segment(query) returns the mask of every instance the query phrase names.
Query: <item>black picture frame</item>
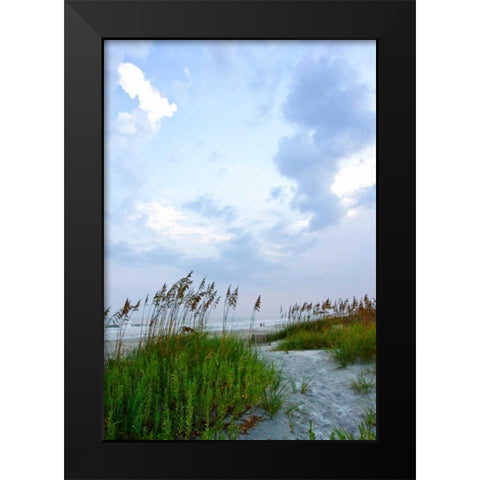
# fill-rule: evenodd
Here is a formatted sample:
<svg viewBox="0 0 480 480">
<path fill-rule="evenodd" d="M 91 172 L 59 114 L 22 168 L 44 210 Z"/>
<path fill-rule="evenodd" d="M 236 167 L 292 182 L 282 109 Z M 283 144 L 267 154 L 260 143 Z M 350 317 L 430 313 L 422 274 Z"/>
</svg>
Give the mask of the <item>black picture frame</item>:
<svg viewBox="0 0 480 480">
<path fill-rule="evenodd" d="M 415 479 L 415 2 L 410 0 L 281 1 L 273 0 L 238 1 L 68 0 L 64 3 L 65 23 L 65 479 L 312 479 Z M 375 39 L 377 43 L 377 306 L 378 310 L 377 421 L 377 441 L 329 441 L 301 442 L 279 441 L 221 442 L 103 442 L 103 142 L 103 39 Z"/>
</svg>

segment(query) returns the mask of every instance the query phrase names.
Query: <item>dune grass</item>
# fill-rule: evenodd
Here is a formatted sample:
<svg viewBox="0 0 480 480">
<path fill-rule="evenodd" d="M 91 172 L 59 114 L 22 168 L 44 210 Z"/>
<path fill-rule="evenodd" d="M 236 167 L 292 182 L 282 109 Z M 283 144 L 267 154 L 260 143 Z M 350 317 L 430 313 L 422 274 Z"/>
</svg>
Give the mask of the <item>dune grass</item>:
<svg viewBox="0 0 480 480">
<path fill-rule="evenodd" d="M 336 302 L 332 305 L 329 301 L 324 302 L 323 306 L 328 305 L 328 311 L 324 308 L 315 311 L 310 303 L 298 308 L 290 307 L 288 320 L 282 330 L 268 337 L 269 341 L 281 340 L 275 349 L 285 351 L 292 350 L 329 349 L 341 366 L 358 362 L 369 362 L 376 359 L 376 304 L 366 296 L 359 302 L 354 298 L 351 304 L 348 300 Z"/>
<path fill-rule="evenodd" d="M 114 352 L 106 353 L 104 365 L 104 440 L 204 440 L 235 439 L 260 417 L 251 414 L 250 408 L 261 407 L 272 419 L 285 404 L 287 388 L 281 372 L 259 355 L 250 338 L 243 339 L 228 332 L 229 314 L 237 307 L 238 289 L 229 287 L 223 301 L 222 331 L 217 334 L 208 334 L 207 324 L 210 313 L 219 305 L 221 299 L 213 283 L 207 284 L 203 279 L 198 288 L 194 288 L 190 273 L 169 288 L 165 284 L 149 301 L 149 297 L 134 304 L 127 299 L 123 307 L 109 317 L 109 308 L 104 311 L 104 328 L 117 327 Z M 284 329 L 269 337 L 269 341 L 280 339 L 279 350 L 329 348 L 342 366 L 359 360 L 368 361 L 376 357 L 375 304 L 365 296 L 360 302 L 338 301 L 332 304 L 328 301 L 315 305 L 292 306 L 282 317 Z M 124 347 L 124 335 L 134 313 L 141 312 L 142 336 L 135 350 L 127 352 Z M 260 295 L 253 306 L 250 328 L 250 337 L 253 333 L 255 313 L 260 310 L 261 300 Z M 303 378 L 299 392 L 306 393 L 311 378 Z M 335 436 L 351 438 L 350 434 L 337 430 Z M 360 436 L 371 435 L 362 425 Z"/>
<path fill-rule="evenodd" d="M 124 333 L 133 313 L 141 308 L 141 301 L 134 305 L 127 300 L 123 308 L 108 318 L 108 308 L 105 314 L 106 327 L 112 324 L 118 327 L 115 351 L 104 359 L 104 440 L 147 440 L 236 439 L 242 429 L 242 421 L 248 421 L 244 415 L 251 407 L 263 407 L 272 418 L 281 407 L 283 399 L 281 373 L 259 356 L 254 348 L 249 348 L 245 341 L 227 333 L 228 312 L 236 306 L 238 289 L 228 289 L 224 302 L 222 333 L 218 335 L 207 334 L 206 327 L 209 312 L 220 302 L 214 283 L 207 286 L 203 280 L 198 289 L 193 289 L 190 273 L 169 289 L 165 286 L 153 296 L 152 304 L 148 304 L 148 295 L 143 305 L 143 312 L 148 311 L 145 333 L 137 349 L 127 354 L 123 349 Z M 255 303 L 254 312 L 260 309 L 260 296 Z"/>
<path fill-rule="evenodd" d="M 357 374 L 356 378 L 352 379 L 351 384 L 352 388 L 358 392 L 364 394 L 370 392 L 376 385 L 376 365 L 371 368 L 367 368 L 366 370 L 362 371 Z"/>
<path fill-rule="evenodd" d="M 376 440 L 376 408 L 370 406 L 364 413 L 365 418 L 360 423 L 357 427 L 358 431 L 349 431 L 344 428 L 339 428 L 335 426 L 330 434 L 329 440 Z"/>
<path fill-rule="evenodd" d="M 104 385 L 105 391 L 105 440 L 160 440 L 237 438 L 241 425 L 234 422 L 253 406 L 262 406 L 273 415 L 278 409 L 276 395 L 279 383 L 279 373 L 271 366 L 262 361 L 252 349 L 245 348 L 244 342 L 232 336 L 210 336 L 206 333 L 196 334 L 190 333 L 157 340 L 121 359 L 108 361 L 105 365 Z"/>
</svg>

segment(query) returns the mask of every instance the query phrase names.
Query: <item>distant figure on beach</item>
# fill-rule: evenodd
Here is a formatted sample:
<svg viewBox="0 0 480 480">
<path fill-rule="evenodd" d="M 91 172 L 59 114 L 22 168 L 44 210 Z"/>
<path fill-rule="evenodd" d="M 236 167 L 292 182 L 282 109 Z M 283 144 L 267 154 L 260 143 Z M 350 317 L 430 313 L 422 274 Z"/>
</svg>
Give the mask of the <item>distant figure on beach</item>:
<svg viewBox="0 0 480 480">
<path fill-rule="evenodd" d="M 183 326 L 181 327 L 183 332 L 186 333 L 190 332 L 194 333 L 198 333 L 192 328 L 187 326 Z"/>
</svg>

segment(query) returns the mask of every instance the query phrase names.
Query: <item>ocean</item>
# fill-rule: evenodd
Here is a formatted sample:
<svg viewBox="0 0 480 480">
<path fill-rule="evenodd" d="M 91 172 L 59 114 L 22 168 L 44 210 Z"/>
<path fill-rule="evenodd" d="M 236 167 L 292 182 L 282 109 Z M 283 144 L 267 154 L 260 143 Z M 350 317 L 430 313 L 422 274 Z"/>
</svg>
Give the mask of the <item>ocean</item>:
<svg viewBox="0 0 480 480">
<path fill-rule="evenodd" d="M 227 330 L 242 330 L 249 329 L 251 318 L 249 317 L 234 317 L 228 320 L 227 325 Z M 125 330 L 124 337 L 125 339 L 132 338 L 139 338 L 142 331 L 142 325 L 138 320 L 132 319 L 127 326 Z M 279 317 L 256 317 L 254 324 L 255 329 L 259 328 L 261 324 L 266 327 L 270 327 L 281 323 Z M 207 331 L 220 331 L 222 328 L 222 318 L 209 318 L 207 325 Z M 118 332 L 118 328 L 109 327 L 105 329 L 105 340 L 115 340 Z M 145 333 L 148 327 L 145 323 L 143 327 L 143 332 Z"/>
</svg>

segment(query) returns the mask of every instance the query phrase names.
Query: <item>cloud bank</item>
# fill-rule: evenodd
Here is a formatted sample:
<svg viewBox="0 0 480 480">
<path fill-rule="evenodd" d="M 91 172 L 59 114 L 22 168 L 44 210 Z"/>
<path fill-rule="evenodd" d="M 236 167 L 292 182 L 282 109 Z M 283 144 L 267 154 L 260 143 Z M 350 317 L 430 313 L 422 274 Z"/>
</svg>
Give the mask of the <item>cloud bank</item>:
<svg viewBox="0 0 480 480">
<path fill-rule="evenodd" d="M 298 127 L 298 131 L 295 135 L 281 138 L 278 151 L 274 160 L 282 174 L 295 182 L 297 187 L 292 201 L 291 206 L 303 213 L 311 214 L 309 228 L 314 231 L 335 223 L 346 213 L 338 195 L 330 190 L 339 169 L 339 160 L 364 148 L 375 140 L 375 112 L 371 110 L 371 88 L 366 84 L 361 82 L 358 74 L 345 59 L 331 55 L 314 60 L 304 61 L 299 64 L 292 87 L 283 108 L 284 116 Z"/>
</svg>

